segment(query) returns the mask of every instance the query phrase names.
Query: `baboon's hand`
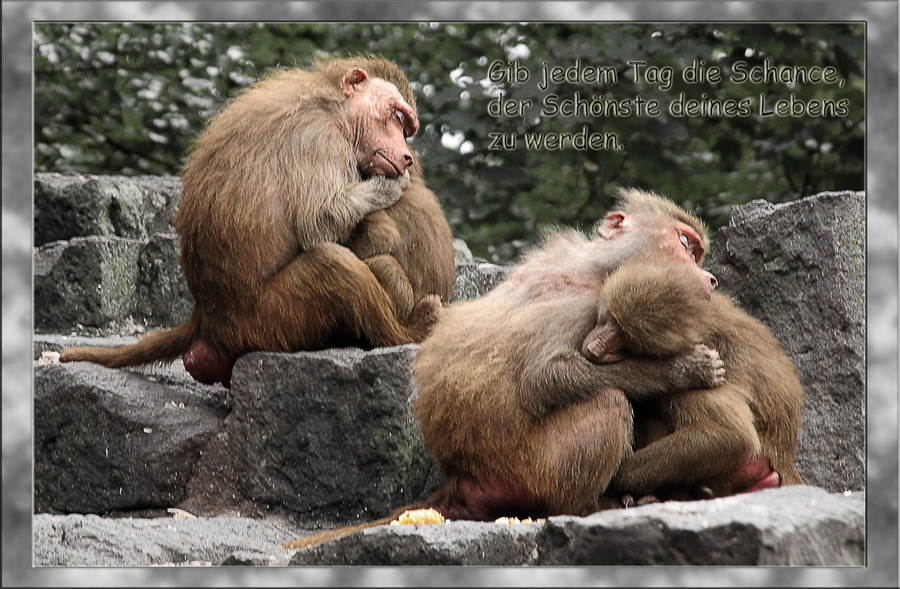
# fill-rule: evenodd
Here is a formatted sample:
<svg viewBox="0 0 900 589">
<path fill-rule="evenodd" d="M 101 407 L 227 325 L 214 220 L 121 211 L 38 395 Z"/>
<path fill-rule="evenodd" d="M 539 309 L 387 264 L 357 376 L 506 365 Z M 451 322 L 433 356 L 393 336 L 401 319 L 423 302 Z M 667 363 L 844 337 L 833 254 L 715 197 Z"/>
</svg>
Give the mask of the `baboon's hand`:
<svg viewBox="0 0 900 589">
<path fill-rule="evenodd" d="M 403 190 L 409 181 L 409 174 L 407 170 L 403 175 L 396 178 L 390 178 L 383 176 L 374 176 L 364 181 L 363 184 L 369 192 L 369 196 L 368 200 L 371 212 L 390 207 L 400 199 Z"/>
<path fill-rule="evenodd" d="M 685 377 L 692 383 L 694 388 L 711 388 L 719 386 L 726 382 L 726 371 L 724 363 L 716 350 L 702 344 L 696 344 L 693 348 L 680 356 L 679 360 L 683 366 Z"/>
<path fill-rule="evenodd" d="M 433 295 L 427 295 L 417 302 L 410 315 L 409 326 L 410 332 L 415 342 L 420 342 L 426 338 L 433 330 L 444 308 L 439 296 Z"/>
</svg>

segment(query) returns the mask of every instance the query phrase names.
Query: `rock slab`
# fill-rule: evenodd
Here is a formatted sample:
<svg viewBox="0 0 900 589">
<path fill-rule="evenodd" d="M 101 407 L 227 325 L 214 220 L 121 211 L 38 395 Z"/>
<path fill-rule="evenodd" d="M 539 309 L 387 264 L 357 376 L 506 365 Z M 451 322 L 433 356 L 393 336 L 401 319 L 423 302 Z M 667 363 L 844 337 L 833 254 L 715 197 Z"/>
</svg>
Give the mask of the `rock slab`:
<svg viewBox="0 0 900 589">
<path fill-rule="evenodd" d="M 34 176 L 34 243 L 39 246 L 50 242 L 78 237 L 107 235 L 143 240 L 154 232 L 173 232 L 172 220 L 176 211 L 181 189 L 181 179 L 173 176 L 141 176 L 137 177 L 42 173 Z"/>
<path fill-rule="evenodd" d="M 412 404 L 415 393 L 410 371 L 418 345 L 408 345 L 367 351 L 351 348 L 292 354 L 252 353 L 237 360 L 233 377 L 234 403 L 230 426 L 233 450 L 237 459 L 237 476 L 243 495 L 257 504 L 280 505 L 292 513 L 297 521 L 311 525 L 347 524 L 376 519 L 398 507 L 427 497 L 444 484 L 437 463 L 425 447 L 418 421 L 413 417 Z"/>
<path fill-rule="evenodd" d="M 499 524 L 491 522 L 450 522 L 435 525 L 381 526 L 312 548 L 292 551 L 280 546 L 297 533 L 269 522 L 238 518 L 157 519 L 106 518 L 76 515 L 56 516 L 42 514 L 34 517 L 34 566 L 254 565 L 259 566 L 664 566 L 699 565 L 760 566 L 863 566 L 865 562 L 865 504 L 863 494 L 831 494 L 820 488 L 803 485 L 714 500 L 683 503 L 672 502 L 598 513 L 584 518 L 561 516 L 529 524 Z"/>
<path fill-rule="evenodd" d="M 143 332 L 147 327 L 170 327 L 187 320 L 193 307 L 193 301 L 180 268 L 178 237 L 173 233 L 155 233 L 145 241 L 113 236 L 90 236 L 52 242 L 36 248 L 34 258 L 34 299 L 35 331 L 41 333 L 123 334 Z"/>
<path fill-rule="evenodd" d="M 662 503 L 629 509 L 600 512 L 587 517 L 556 516 L 534 524 L 507 524 L 464 522 L 448 522 L 440 525 L 375 527 L 319 546 L 296 551 L 290 560 L 291 565 L 367 566 L 442 565 L 648 566 L 717 565 L 734 566 L 861 566 L 865 561 L 865 502 L 854 496 L 830 494 L 820 488 L 800 485 L 708 501 Z"/>
<path fill-rule="evenodd" d="M 865 489 L 866 477 L 865 437 L 866 433 L 865 214 L 865 194 L 861 192 L 825 193 L 776 206 L 763 200 L 734 208 L 730 225 L 716 232 L 710 270 L 718 277 L 722 290 L 730 294 L 743 309 L 770 327 L 795 365 L 806 397 L 796 459 L 798 469 L 806 482 L 834 491 Z"/>
<path fill-rule="evenodd" d="M 178 506 L 187 496 L 188 484 L 203 451 L 221 428 L 227 412 L 222 402 L 213 395 L 195 392 L 206 387 L 178 381 L 162 382 L 153 376 L 78 363 L 70 364 L 56 363 L 34 367 L 34 483 L 36 512 L 105 513 L 112 511 Z"/>
<path fill-rule="evenodd" d="M 268 522 L 244 518 L 227 517 L 186 519 L 164 518 L 143 519 L 123 518 L 105 518 L 94 515 L 71 515 L 59 516 L 39 514 L 33 518 L 34 553 L 33 566 L 64 566 L 107 567 L 269 565 L 284 552 L 281 546 L 288 531 Z"/>
</svg>

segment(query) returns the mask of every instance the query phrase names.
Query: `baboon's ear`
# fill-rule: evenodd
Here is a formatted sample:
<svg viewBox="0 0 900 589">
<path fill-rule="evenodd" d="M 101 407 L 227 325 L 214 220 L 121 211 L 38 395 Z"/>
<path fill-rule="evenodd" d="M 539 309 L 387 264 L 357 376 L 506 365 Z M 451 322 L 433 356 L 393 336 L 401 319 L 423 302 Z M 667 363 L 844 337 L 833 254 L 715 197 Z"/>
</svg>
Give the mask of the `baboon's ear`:
<svg viewBox="0 0 900 589">
<path fill-rule="evenodd" d="M 607 214 L 600 228 L 599 232 L 603 239 L 612 239 L 630 227 L 631 222 L 629 217 L 624 212 L 618 211 L 614 211 Z"/>
<path fill-rule="evenodd" d="M 342 78 L 340 85 L 341 90 L 345 96 L 349 97 L 359 90 L 359 86 L 370 78 L 365 70 L 358 68 L 354 68 L 347 71 Z"/>
</svg>

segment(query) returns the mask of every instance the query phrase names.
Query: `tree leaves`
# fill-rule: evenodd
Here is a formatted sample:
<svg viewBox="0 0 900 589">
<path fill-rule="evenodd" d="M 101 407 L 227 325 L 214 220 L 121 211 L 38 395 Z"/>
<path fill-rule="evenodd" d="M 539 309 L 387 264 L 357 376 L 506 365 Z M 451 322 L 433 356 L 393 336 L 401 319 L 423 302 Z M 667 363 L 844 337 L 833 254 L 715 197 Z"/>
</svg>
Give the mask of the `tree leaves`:
<svg viewBox="0 0 900 589">
<path fill-rule="evenodd" d="M 864 27 L 857 23 L 185 23 L 35 23 L 35 170 L 103 174 L 177 174 L 190 144 L 210 116 L 243 87 L 274 67 L 307 66 L 318 56 L 371 53 L 395 60 L 406 72 L 416 92 L 422 128 L 411 142 L 423 160 L 428 183 L 440 198 L 456 236 L 464 238 L 476 255 L 507 262 L 536 239 L 541 226 L 560 223 L 589 229 L 611 205 L 617 186 L 635 186 L 661 192 L 701 214 L 713 228 L 727 222 L 730 207 L 759 197 L 779 202 L 826 190 L 862 189 L 864 185 Z M 778 66 L 835 67 L 843 84 L 730 83 L 728 77 L 739 59 L 751 67 L 768 61 Z M 563 100 L 605 101 L 654 100 L 661 106 L 660 116 L 546 115 L 541 104 L 551 93 Z M 614 133 L 624 150 L 526 149 L 523 139 L 526 133 L 574 133 Z M 763 116 L 759 111 L 760 94 L 768 100 L 847 101 L 848 116 Z M 753 112 L 747 116 L 671 116 L 666 108 L 680 96 L 695 101 L 751 100 Z M 576 65 L 614 68 L 616 80 L 552 83 L 542 90 L 544 65 L 567 68 Z M 487 107 L 499 88 L 507 100 L 532 101 L 517 117 L 491 116 Z M 681 73 L 695 62 L 721 69 L 725 81 L 685 83 Z M 488 80 L 488 67 L 497 60 L 530 73 L 528 81 Z M 634 63 L 674 73 L 670 89 L 649 78 L 644 68 L 636 81 Z M 496 138 L 518 139 L 513 149 L 490 149 Z"/>
</svg>

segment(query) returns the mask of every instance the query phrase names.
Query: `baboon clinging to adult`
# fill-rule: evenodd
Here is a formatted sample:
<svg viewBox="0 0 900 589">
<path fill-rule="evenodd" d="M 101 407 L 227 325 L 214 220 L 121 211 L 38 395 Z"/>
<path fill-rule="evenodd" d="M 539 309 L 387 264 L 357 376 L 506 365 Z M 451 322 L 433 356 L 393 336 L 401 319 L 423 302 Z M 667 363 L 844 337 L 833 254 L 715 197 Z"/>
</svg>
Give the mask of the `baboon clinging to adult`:
<svg viewBox="0 0 900 589">
<path fill-rule="evenodd" d="M 199 381 L 229 384 L 235 358 L 252 350 L 291 352 L 352 344 L 368 347 L 390 346 L 419 341 L 426 335 L 442 300 L 446 303 L 454 280 L 452 236 L 433 194 L 426 188 L 407 141 L 419 128 L 413 96 L 405 75 L 394 64 L 381 59 L 362 57 L 318 61 L 314 70 L 279 69 L 248 88 L 214 116 L 194 144 L 182 174 L 183 191 L 174 223 L 181 241 L 181 263 L 195 306 L 189 320 L 171 329 L 149 334 L 135 344 L 113 348 L 68 348 L 60 361 L 84 360 L 114 367 L 173 360 L 184 354 L 185 368 Z M 377 243 L 380 229 L 405 222 L 400 242 Z M 355 242 L 372 257 L 364 262 L 345 245 Z M 369 222 L 370 236 L 359 224 L 378 211 L 383 222 Z M 387 255 L 409 252 L 389 270 Z M 440 269 L 426 271 L 429 259 Z M 391 207 L 402 214 L 393 219 Z"/>
<path fill-rule="evenodd" d="M 367 215 L 354 230 L 346 246 L 368 266 L 391 300 L 396 316 L 401 323 L 407 323 L 417 303 L 428 297 L 439 299 L 435 304 L 450 304 L 455 280 L 455 265 L 452 233 L 436 197 L 426 186 L 417 155 L 413 153 L 414 161 L 409 169 L 410 181 L 404 189 L 402 197 L 390 207 Z M 426 320 L 433 321 L 437 316 L 427 316 Z"/>
<path fill-rule="evenodd" d="M 728 380 L 724 385 L 633 403 L 635 411 L 634 433 L 636 452 L 625 457 L 608 487 L 606 494 L 666 499 L 722 496 L 745 490 L 804 483 L 793 462 L 801 420 L 803 393 L 793 365 L 767 327 L 738 308 L 726 294 L 703 292 L 687 274 L 680 272 L 667 260 L 624 264 L 608 277 L 602 296 L 602 317 L 583 343 L 585 357 L 600 364 L 633 354 L 661 357 L 688 350 L 701 343 L 717 350 L 724 363 Z"/>
<path fill-rule="evenodd" d="M 418 302 L 429 296 L 438 296 L 444 304 L 449 304 L 455 280 L 455 266 L 452 233 L 439 203 L 433 192 L 427 188 L 418 156 L 410 149 L 413 160 L 408 169 L 410 180 L 399 200 L 391 206 L 367 215 L 353 231 L 346 246 L 368 265 L 393 302 L 397 316 L 403 323 Z M 320 71 L 334 83 L 338 83 L 343 73 L 354 67 L 362 67 L 376 77 L 383 78 L 395 84 L 407 102 L 414 107 L 415 100 L 406 77 L 393 63 L 380 59 L 362 59 L 358 58 L 331 59 L 320 63 Z"/>
</svg>

